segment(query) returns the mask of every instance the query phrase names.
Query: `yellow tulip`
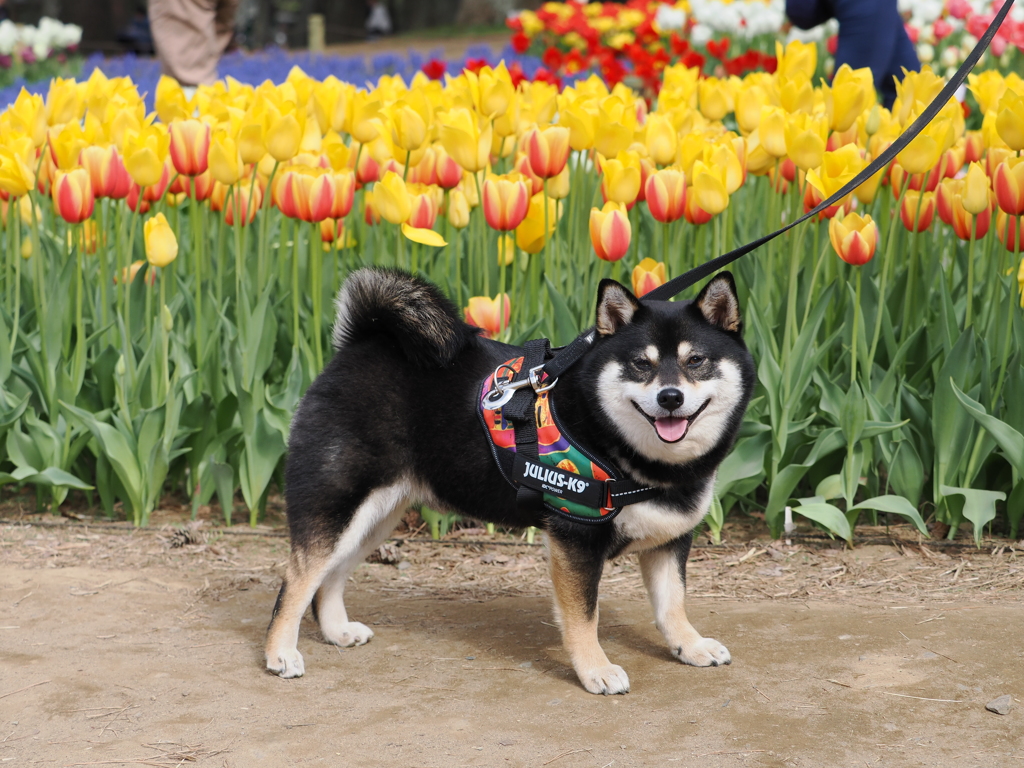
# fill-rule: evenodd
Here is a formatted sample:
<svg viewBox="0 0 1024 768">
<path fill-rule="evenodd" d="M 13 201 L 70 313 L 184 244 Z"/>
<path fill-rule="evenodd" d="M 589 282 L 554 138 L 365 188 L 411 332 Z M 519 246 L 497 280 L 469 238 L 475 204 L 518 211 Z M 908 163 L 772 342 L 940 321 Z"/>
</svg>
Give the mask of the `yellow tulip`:
<svg viewBox="0 0 1024 768">
<path fill-rule="evenodd" d="M 641 180 L 641 173 L 639 156 L 634 152 L 620 151 L 617 157 L 603 161 L 601 167 L 603 178 L 602 186 L 607 200 L 625 204 L 632 204 L 639 193 Z"/>
<path fill-rule="evenodd" d="M 144 225 L 144 236 L 146 256 L 150 264 L 155 267 L 165 267 L 175 260 L 178 253 L 178 244 L 174 233 L 163 213 L 158 213 L 146 221 Z"/>
<path fill-rule="evenodd" d="M 78 165 L 82 149 L 92 143 L 86 137 L 80 124 L 76 122 L 65 125 L 59 129 L 51 129 L 48 138 L 48 143 L 51 155 L 58 169 L 67 171 L 72 169 Z"/>
<path fill-rule="evenodd" d="M 657 165 L 667 165 L 674 162 L 678 144 L 678 134 L 668 117 L 655 113 L 649 116 L 645 124 L 645 142 L 649 156 Z"/>
<path fill-rule="evenodd" d="M 848 144 L 832 152 L 825 151 L 821 167 L 808 171 L 806 181 L 818 191 L 824 200 L 839 190 L 858 173 L 864 167 L 865 162 L 858 147 L 852 144 Z M 842 206 L 848 197 L 836 203 Z"/>
<path fill-rule="evenodd" d="M 559 109 L 559 122 L 570 130 L 570 146 L 577 151 L 584 151 L 593 148 L 596 129 L 597 117 L 596 110 L 591 110 L 578 100 Z"/>
<path fill-rule="evenodd" d="M 715 77 L 709 77 L 700 81 L 698 88 L 700 112 L 711 121 L 720 121 L 729 113 L 734 110 L 734 98 L 729 80 L 720 80 Z"/>
<path fill-rule="evenodd" d="M 445 151 L 467 172 L 474 173 L 487 168 L 492 141 L 492 129 L 489 122 L 465 108 L 456 108 L 445 114 L 442 119 L 440 138 Z"/>
<path fill-rule="evenodd" d="M 709 214 L 715 215 L 726 209 L 729 203 L 729 196 L 726 185 L 726 173 L 724 168 L 706 165 L 703 161 L 698 160 L 694 164 L 692 175 L 693 183 L 693 192 L 696 196 L 696 202 L 698 206 Z"/>
<path fill-rule="evenodd" d="M 159 182 L 164 173 L 165 165 L 169 147 L 169 136 L 154 126 L 147 126 L 140 131 L 127 136 L 123 153 L 125 167 L 135 183 L 142 187 L 151 186 Z"/>
<path fill-rule="evenodd" d="M 747 85 L 747 80 L 744 80 L 735 97 L 735 116 L 740 130 L 746 135 L 758 128 L 761 118 L 761 108 L 769 104 L 768 94 L 764 88 L 756 84 Z"/>
<path fill-rule="evenodd" d="M 513 263 L 515 256 L 515 241 L 512 236 L 507 234 L 499 236 L 498 241 L 498 251 L 497 258 L 499 266 L 507 267 Z"/>
<path fill-rule="evenodd" d="M 815 168 L 821 165 L 826 146 L 829 124 L 824 116 L 811 116 L 801 113 L 791 115 L 785 126 L 785 137 L 787 154 L 797 167 L 805 171 Z"/>
<path fill-rule="evenodd" d="M 242 176 L 244 172 L 244 166 L 238 144 L 224 132 L 213 133 L 209 151 L 209 169 L 214 178 L 222 184 L 229 186 L 236 183 Z"/>
<path fill-rule="evenodd" d="M 841 132 L 850 128 L 867 107 L 875 104 L 877 99 L 873 83 L 872 73 L 869 68 L 852 69 L 849 65 L 844 63 L 835 74 L 831 88 L 823 89 L 826 97 L 826 102 L 830 103 L 831 129 Z"/>
<path fill-rule="evenodd" d="M 402 224 L 408 219 L 411 213 L 412 201 L 402 178 L 393 171 L 388 171 L 381 180 L 374 185 L 373 192 L 373 205 L 378 214 L 387 221 L 394 224 Z"/>
<path fill-rule="evenodd" d="M 1008 88 L 999 100 L 995 125 L 997 133 L 1010 149 L 1017 151 L 1024 149 L 1024 98 L 1014 90 Z M 1024 89 L 1020 92 L 1024 94 Z"/>
<path fill-rule="evenodd" d="M 255 164 L 260 162 L 267 153 L 265 141 L 265 127 L 261 119 L 256 119 L 252 116 L 248 116 L 240 126 L 237 137 L 237 142 L 242 161 L 247 164 Z"/>
<path fill-rule="evenodd" d="M 962 203 L 965 210 L 972 215 L 977 215 L 989 209 L 991 200 L 990 191 L 990 185 L 988 177 L 980 164 L 976 162 L 971 162 L 965 178 L 962 199 Z"/>
<path fill-rule="evenodd" d="M 470 209 L 466 196 L 460 188 L 453 188 L 449 193 L 447 216 L 448 221 L 455 229 L 462 229 L 468 226 L 470 219 Z"/>
<path fill-rule="evenodd" d="M 496 118 L 505 114 L 513 97 L 514 93 L 510 74 L 503 61 L 495 68 L 483 67 L 476 76 L 479 84 L 479 100 L 478 105 L 481 115 L 492 118 Z"/>
<path fill-rule="evenodd" d="M 785 132 L 787 120 L 786 112 L 778 107 L 766 106 L 761 108 L 761 115 L 758 130 L 760 145 L 771 157 L 780 158 L 786 155 L 786 143 Z"/>
<path fill-rule="evenodd" d="M 594 133 L 594 148 L 602 155 L 606 157 L 613 157 L 629 147 L 632 142 L 637 122 L 635 105 L 631 103 L 627 104 L 617 96 L 609 96 L 601 102 Z"/>
<path fill-rule="evenodd" d="M 990 109 L 997 106 L 1007 88 L 1006 80 L 998 70 L 992 69 L 977 73 L 968 74 L 969 89 L 976 99 L 983 115 L 987 115 Z"/>
<path fill-rule="evenodd" d="M 47 122 L 44 102 L 41 96 L 29 94 L 23 87 L 14 103 L 9 107 L 5 113 L 11 121 L 11 131 L 29 136 L 32 140 L 33 145 L 38 148 L 46 141 L 47 131 Z"/>
<path fill-rule="evenodd" d="M 545 190 L 550 198 L 558 200 L 566 198 L 570 190 L 570 175 L 568 163 L 558 175 L 546 180 L 545 183 Z"/>
<path fill-rule="evenodd" d="M 727 193 L 731 195 L 739 189 L 745 180 L 744 166 L 741 160 L 737 145 L 745 152 L 744 140 L 738 137 L 731 141 L 723 141 L 718 143 L 704 153 L 704 159 L 707 164 L 713 165 L 724 172 L 725 184 Z"/>
<path fill-rule="evenodd" d="M 544 193 L 539 193 L 530 199 L 526 216 L 515 230 L 516 243 L 519 248 L 530 254 L 538 254 L 543 248 L 547 238 L 551 236 L 554 232 L 562 211 L 561 207 L 556 200 L 549 198 L 547 206 L 547 229 L 545 233 Z"/>
<path fill-rule="evenodd" d="M 427 125 L 420 113 L 407 104 L 399 102 L 393 106 L 390 112 L 390 122 L 391 134 L 393 143 L 408 152 L 418 149 L 423 145 L 427 135 Z"/>
<path fill-rule="evenodd" d="M 84 111 L 83 88 L 72 79 L 57 78 L 52 79 L 46 100 L 47 123 L 51 126 L 77 122 L 81 119 Z"/>
<path fill-rule="evenodd" d="M 801 112 L 810 113 L 814 108 L 814 91 L 809 78 L 800 73 L 788 78 L 779 77 L 779 102 L 782 108 L 788 113 Z"/>
<path fill-rule="evenodd" d="M 366 144 L 376 139 L 379 134 L 379 124 L 377 120 L 382 106 L 381 102 L 363 91 L 356 91 L 352 97 L 350 128 L 351 135 L 361 144 Z"/>
<path fill-rule="evenodd" d="M 8 146 L 0 145 L 0 189 L 11 196 L 19 197 L 27 194 L 35 185 L 35 175 L 26 161 L 24 153 L 12 149 Z M 25 137 L 25 143 L 31 150 L 31 139 Z"/>
<path fill-rule="evenodd" d="M 937 164 L 943 152 L 948 148 L 946 141 L 952 146 L 953 135 L 951 123 L 938 118 L 930 124 L 908 144 L 906 148 L 897 155 L 897 161 L 908 173 L 915 174 L 928 172 Z"/>
<path fill-rule="evenodd" d="M 161 122 L 166 125 L 177 119 L 183 120 L 192 117 L 192 110 L 180 84 L 173 78 L 163 74 L 157 84 L 154 98 L 155 110 Z"/>
<path fill-rule="evenodd" d="M 294 114 L 288 113 L 271 122 L 266 132 L 266 150 L 277 162 L 285 162 L 290 160 L 298 154 L 303 136 L 303 130 Z"/>
<path fill-rule="evenodd" d="M 817 64 L 817 43 L 804 43 L 798 40 L 794 40 L 784 47 L 780 41 L 775 43 L 777 61 L 776 74 L 788 78 L 801 73 L 806 79 L 814 76 Z"/>
</svg>

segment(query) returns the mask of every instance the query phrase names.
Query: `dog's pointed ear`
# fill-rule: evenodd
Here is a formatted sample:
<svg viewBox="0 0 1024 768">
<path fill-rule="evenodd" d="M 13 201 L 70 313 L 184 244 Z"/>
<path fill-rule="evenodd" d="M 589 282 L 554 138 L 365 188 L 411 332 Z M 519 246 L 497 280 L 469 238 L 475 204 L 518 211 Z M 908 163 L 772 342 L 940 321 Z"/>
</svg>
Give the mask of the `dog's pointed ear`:
<svg viewBox="0 0 1024 768">
<path fill-rule="evenodd" d="M 611 335 L 630 322 L 640 306 L 638 299 L 627 289 L 615 280 L 604 279 L 599 283 L 596 316 L 596 327 L 599 334 L 603 336 Z"/>
<path fill-rule="evenodd" d="M 739 305 L 734 278 L 730 272 L 722 272 L 709 282 L 702 290 L 696 299 L 695 304 L 708 322 L 723 330 L 731 332 L 739 332 L 742 328 Z"/>
</svg>

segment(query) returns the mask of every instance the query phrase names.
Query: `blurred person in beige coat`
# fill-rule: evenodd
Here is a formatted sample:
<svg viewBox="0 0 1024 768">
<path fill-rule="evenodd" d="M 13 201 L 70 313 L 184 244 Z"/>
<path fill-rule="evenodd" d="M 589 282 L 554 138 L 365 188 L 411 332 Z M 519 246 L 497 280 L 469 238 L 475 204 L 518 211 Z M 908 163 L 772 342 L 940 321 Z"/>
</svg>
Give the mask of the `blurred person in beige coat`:
<svg viewBox="0 0 1024 768">
<path fill-rule="evenodd" d="M 154 44 L 163 74 L 173 77 L 184 87 L 213 83 L 217 78 L 217 67 L 220 58 L 232 40 L 238 0 L 148 0 L 148 13 Z"/>
</svg>

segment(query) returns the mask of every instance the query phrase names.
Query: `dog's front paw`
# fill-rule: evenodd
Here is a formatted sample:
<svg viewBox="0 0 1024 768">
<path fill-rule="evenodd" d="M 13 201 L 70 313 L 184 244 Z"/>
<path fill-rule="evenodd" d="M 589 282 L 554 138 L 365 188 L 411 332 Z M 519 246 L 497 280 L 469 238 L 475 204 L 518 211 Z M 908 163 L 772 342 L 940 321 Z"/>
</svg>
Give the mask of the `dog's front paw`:
<svg viewBox="0 0 1024 768">
<path fill-rule="evenodd" d="M 343 622 L 333 626 L 327 625 L 321 625 L 321 633 L 327 643 L 343 647 L 349 647 L 362 645 L 368 642 L 374 635 L 373 631 L 364 624 L 357 622 Z"/>
<path fill-rule="evenodd" d="M 701 667 L 727 665 L 731 663 L 731 654 L 725 646 L 713 638 L 702 638 L 696 642 L 688 645 L 681 645 L 673 647 L 672 651 L 674 656 L 684 663 L 689 665 Z"/>
<path fill-rule="evenodd" d="M 625 671 L 619 665 L 610 664 L 586 670 L 578 670 L 579 679 L 589 693 L 608 695 L 629 693 L 630 688 L 629 680 Z"/>
<path fill-rule="evenodd" d="M 285 679 L 301 677 L 304 673 L 304 664 L 302 654 L 295 648 L 283 651 L 269 651 L 266 656 L 266 666 L 267 670 Z"/>
</svg>

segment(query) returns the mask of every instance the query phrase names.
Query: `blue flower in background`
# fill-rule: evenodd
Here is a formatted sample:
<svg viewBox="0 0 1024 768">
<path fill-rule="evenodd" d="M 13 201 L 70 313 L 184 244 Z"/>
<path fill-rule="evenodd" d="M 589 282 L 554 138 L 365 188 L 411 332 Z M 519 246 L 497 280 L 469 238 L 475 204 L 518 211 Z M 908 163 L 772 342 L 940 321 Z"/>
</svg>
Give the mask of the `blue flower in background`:
<svg viewBox="0 0 1024 768">
<path fill-rule="evenodd" d="M 330 75 L 361 87 L 374 83 L 383 75 L 401 75 L 407 82 L 431 59 L 443 59 L 443 51 L 438 49 L 425 55 L 421 52 L 385 53 L 370 57 L 333 54 L 313 54 L 306 51 L 289 51 L 272 47 L 251 53 L 233 52 L 222 57 L 219 66 L 220 78 L 232 77 L 240 82 L 255 85 L 268 80 L 278 84 L 285 81 L 292 68 L 297 66 L 313 78 L 322 80 Z M 153 99 L 160 76 L 159 62 L 151 58 L 141 58 L 133 54 L 107 58 L 94 53 L 84 60 L 79 78 L 86 79 L 96 67 L 109 77 L 130 77 L 144 96 L 147 109 L 153 109 Z M 447 72 L 459 72 L 467 59 L 483 59 L 493 66 L 503 58 L 508 66 L 517 61 L 526 76 L 532 79 L 541 64 L 538 58 L 517 53 L 508 45 L 497 55 L 490 45 L 468 46 L 464 59 L 447 61 Z M 0 90 L 0 105 L 4 108 L 15 100 L 22 87 L 31 93 L 45 95 L 49 86 L 49 82 L 26 83 L 21 79 Z"/>
</svg>

